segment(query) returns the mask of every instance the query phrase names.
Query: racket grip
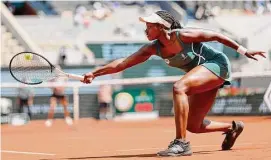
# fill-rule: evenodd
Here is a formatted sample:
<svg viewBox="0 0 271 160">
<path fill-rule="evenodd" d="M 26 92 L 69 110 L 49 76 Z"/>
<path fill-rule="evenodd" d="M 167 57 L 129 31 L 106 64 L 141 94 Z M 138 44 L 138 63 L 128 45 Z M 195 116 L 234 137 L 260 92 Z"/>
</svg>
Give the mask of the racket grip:
<svg viewBox="0 0 271 160">
<path fill-rule="evenodd" d="M 77 80 L 83 81 L 84 80 L 84 76 L 80 75 L 72 74 L 67 74 L 68 78 L 72 79 Z"/>
</svg>

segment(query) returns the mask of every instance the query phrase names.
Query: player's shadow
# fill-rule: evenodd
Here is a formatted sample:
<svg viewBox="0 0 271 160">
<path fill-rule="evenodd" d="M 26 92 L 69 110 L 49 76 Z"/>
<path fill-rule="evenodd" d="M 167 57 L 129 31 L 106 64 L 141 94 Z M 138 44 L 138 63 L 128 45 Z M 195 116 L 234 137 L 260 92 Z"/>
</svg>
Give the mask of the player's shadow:
<svg viewBox="0 0 271 160">
<path fill-rule="evenodd" d="M 130 155 L 120 155 L 104 156 L 93 156 L 81 157 L 77 157 L 63 158 L 61 159 L 71 160 L 80 159 L 84 160 L 85 159 L 99 159 L 120 158 L 135 158 L 139 157 L 143 158 L 152 157 L 158 157 L 157 154 L 134 154 Z M 222 150 L 215 150 L 211 151 L 199 151 L 193 152 L 193 156 L 196 155 L 209 154 L 213 154 L 213 153 L 221 151 Z M 42 160 L 54 160 L 52 159 L 39 159 Z"/>
<path fill-rule="evenodd" d="M 95 156 L 91 157 L 93 156 L 87 157 L 81 157 L 67 158 L 68 160 L 79 159 L 99 159 L 114 158 L 129 158 L 144 157 L 157 157 L 157 155 L 155 154 L 136 154 L 132 155 L 122 155 L 106 156 Z"/>
</svg>

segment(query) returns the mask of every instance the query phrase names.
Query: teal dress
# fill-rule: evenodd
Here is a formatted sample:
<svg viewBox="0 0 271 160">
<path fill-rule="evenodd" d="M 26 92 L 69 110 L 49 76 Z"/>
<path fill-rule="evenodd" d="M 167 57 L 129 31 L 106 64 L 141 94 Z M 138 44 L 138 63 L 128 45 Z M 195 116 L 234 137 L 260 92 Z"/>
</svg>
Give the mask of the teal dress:
<svg viewBox="0 0 271 160">
<path fill-rule="evenodd" d="M 162 57 L 161 49 L 161 45 L 159 41 L 158 40 L 154 41 L 155 44 L 157 48 L 157 56 L 158 56 L 164 59 L 164 60 L 169 66 L 179 68 L 185 72 L 188 72 L 195 67 L 199 65 L 203 66 L 219 77 L 225 80 L 225 85 L 230 85 L 231 77 L 231 67 L 230 62 L 227 56 L 223 53 L 214 49 L 212 47 L 202 43 L 183 43 L 179 37 L 179 33 L 178 31 L 176 32 L 178 40 L 183 49 L 180 53 L 175 55 L 175 56 L 168 58 L 167 59 Z"/>
</svg>

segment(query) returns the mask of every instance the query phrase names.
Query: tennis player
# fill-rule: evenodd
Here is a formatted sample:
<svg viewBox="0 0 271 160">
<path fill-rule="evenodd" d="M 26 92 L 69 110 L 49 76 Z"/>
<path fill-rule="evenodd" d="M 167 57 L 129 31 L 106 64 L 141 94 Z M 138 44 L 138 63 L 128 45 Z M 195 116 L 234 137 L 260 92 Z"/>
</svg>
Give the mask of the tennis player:
<svg viewBox="0 0 271 160">
<path fill-rule="evenodd" d="M 147 17 L 139 17 L 140 21 L 146 23 L 146 28 L 145 32 L 148 39 L 153 42 L 145 45 L 129 57 L 118 59 L 102 67 L 98 68 L 91 72 L 85 74 L 83 83 L 91 83 L 95 77 L 119 72 L 145 61 L 153 55 L 157 55 L 164 59 L 169 66 L 179 68 L 187 73 L 173 85 L 173 94 L 176 132 L 176 136 L 166 149 L 157 153 L 160 156 L 185 156 L 192 155 L 190 144 L 186 136 L 186 130 L 194 133 L 223 132 L 226 136 L 222 144 L 222 149 L 227 150 L 231 149 L 237 138 L 242 132 L 244 127 L 244 123 L 240 121 L 235 121 L 228 123 L 217 122 L 205 119 L 205 117 L 215 100 L 219 88 L 230 84 L 231 78 L 231 67 L 230 62 L 224 53 L 218 51 L 207 45 L 201 42 L 216 41 L 234 49 L 239 53 L 251 59 L 257 60 L 256 55 L 265 56 L 263 51 L 251 51 L 240 45 L 231 39 L 219 33 L 209 30 L 190 28 L 185 28 L 171 15 L 166 11 L 158 11 Z"/>
<path fill-rule="evenodd" d="M 61 106 L 62 104 L 64 111 L 64 115 L 65 121 L 70 127 L 73 123 L 73 121 L 68 110 L 68 98 L 65 94 L 65 87 L 63 86 L 59 86 L 57 87 L 52 87 L 52 94 L 50 98 L 50 107 L 48 113 L 48 117 L 46 121 L 45 120 L 45 124 L 47 127 L 51 127 L 53 123 L 54 113 L 54 111 L 57 105 L 57 102 L 61 103 Z M 51 80 L 51 82 L 64 83 L 66 82 L 66 79 L 64 78 L 56 78 L 58 79 Z M 60 68 L 60 66 L 57 67 Z"/>
</svg>

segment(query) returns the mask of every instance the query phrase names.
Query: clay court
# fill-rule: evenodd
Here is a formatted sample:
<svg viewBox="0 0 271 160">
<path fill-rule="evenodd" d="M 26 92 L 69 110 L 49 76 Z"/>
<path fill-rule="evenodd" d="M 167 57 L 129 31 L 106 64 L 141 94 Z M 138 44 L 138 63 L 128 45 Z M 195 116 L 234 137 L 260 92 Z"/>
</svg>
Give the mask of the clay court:
<svg viewBox="0 0 271 160">
<path fill-rule="evenodd" d="M 88 160 L 101 159 L 108 160 L 131 159 L 181 159 L 196 160 L 200 159 L 217 160 L 229 160 L 266 160 L 271 159 L 271 117 L 208 117 L 213 120 L 229 121 L 233 119 L 238 120 L 243 120 L 245 123 L 244 133 L 240 136 L 232 150 L 228 151 L 221 151 L 220 146 L 224 138 L 220 132 L 205 134 L 187 134 L 191 142 L 194 154 L 189 157 L 175 157 L 163 158 L 156 156 L 156 152 L 166 147 L 173 138 L 175 134 L 173 117 L 168 117 L 155 120 L 131 122 L 99 121 L 91 119 L 80 119 L 78 124 L 71 127 L 67 126 L 62 119 L 57 119 L 51 128 L 44 127 L 44 121 L 33 121 L 28 125 L 17 127 L 6 125 L 2 125 L 1 136 L 2 134 L 2 160 L 9 160 Z"/>
</svg>

